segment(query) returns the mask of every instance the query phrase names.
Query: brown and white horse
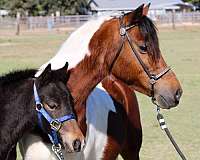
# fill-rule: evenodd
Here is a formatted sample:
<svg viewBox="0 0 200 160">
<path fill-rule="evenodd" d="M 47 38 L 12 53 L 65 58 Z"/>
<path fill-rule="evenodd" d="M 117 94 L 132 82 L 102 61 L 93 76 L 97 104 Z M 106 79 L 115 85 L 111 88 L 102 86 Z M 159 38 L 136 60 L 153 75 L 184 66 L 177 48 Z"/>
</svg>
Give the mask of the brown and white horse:
<svg viewBox="0 0 200 160">
<path fill-rule="evenodd" d="M 119 153 L 126 159 L 136 160 L 139 159 L 139 150 L 141 145 L 142 139 L 141 125 L 138 106 L 136 98 L 134 94 L 134 89 L 148 96 L 153 96 L 153 100 L 157 102 L 162 108 L 167 109 L 174 107 L 178 104 L 182 93 L 181 87 L 174 73 L 167 66 L 160 52 L 156 29 L 151 20 L 146 16 L 149 8 L 149 6 L 142 5 L 134 11 L 126 14 L 120 17 L 101 17 L 96 20 L 91 20 L 74 32 L 63 45 L 55 57 L 52 58 L 48 63 L 43 65 L 36 76 L 40 75 L 49 62 L 54 70 L 60 68 L 68 61 L 69 63 L 70 73 L 69 80 L 67 84 L 74 99 L 76 113 L 77 113 L 79 125 L 86 137 L 86 146 L 84 151 L 79 154 L 72 154 L 66 153 L 66 159 L 83 159 L 92 160 L 99 159 L 110 160 L 115 159 Z M 40 145 L 37 144 L 37 140 L 30 142 L 32 135 L 22 138 L 22 144 L 28 144 L 24 146 L 24 154 L 25 160 L 28 155 L 34 155 L 33 150 L 40 147 L 46 149 L 48 145 L 40 141 Z M 94 88 L 102 79 L 104 88 L 109 92 L 107 93 L 101 86 Z M 52 154 L 49 148 L 46 159 L 56 159 L 47 157 Z M 39 156 L 34 156 L 31 160 L 39 159 Z"/>
</svg>

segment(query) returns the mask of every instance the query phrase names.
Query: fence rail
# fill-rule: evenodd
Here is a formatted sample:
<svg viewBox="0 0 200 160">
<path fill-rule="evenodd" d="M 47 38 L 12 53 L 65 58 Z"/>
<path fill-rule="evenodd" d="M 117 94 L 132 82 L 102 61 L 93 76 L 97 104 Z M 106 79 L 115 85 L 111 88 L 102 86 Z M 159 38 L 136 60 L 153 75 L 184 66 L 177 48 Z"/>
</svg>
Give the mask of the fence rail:
<svg viewBox="0 0 200 160">
<path fill-rule="evenodd" d="M 8 17 L 2 18 L 4 17 L 0 17 L 0 29 L 4 28 L 5 29 L 11 28 L 13 29 L 17 28 L 17 25 L 20 24 L 20 29 L 28 30 L 32 30 L 40 28 L 46 28 L 50 30 L 54 28 L 67 27 L 72 28 L 76 28 L 78 27 L 92 18 L 95 18 L 95 16 L 89 15 L 76 15 L 74 16 L 70 16 L 50 17 L 29 17 L 21 18 L 19 24 L 17 20 L 18 19 Z M 200 12 L 178 13 L 168 12 L 168 13 L 160 15 L 151 14 L 149 15 L 158 25 L 160 24 L 164 24 L 169 25 L 173 23 L 176 25 L 177 24 L 182 24 L 189 23 L 193 24 L 197 23 L 200 24 Z"/>
<path fill-rule="evenodd" d="M 169 24 L 173 23 L 177 24 L 194 23 L 200 23 L 200 12 L 187 12 L 189 13 L 180 12 L 172 13 L 174 12 L 170 12 L 165 14 L 159 15 L 150 15 L 151 18 L 157 22 L 155 23 L 162 24 Z"/>
</svg>

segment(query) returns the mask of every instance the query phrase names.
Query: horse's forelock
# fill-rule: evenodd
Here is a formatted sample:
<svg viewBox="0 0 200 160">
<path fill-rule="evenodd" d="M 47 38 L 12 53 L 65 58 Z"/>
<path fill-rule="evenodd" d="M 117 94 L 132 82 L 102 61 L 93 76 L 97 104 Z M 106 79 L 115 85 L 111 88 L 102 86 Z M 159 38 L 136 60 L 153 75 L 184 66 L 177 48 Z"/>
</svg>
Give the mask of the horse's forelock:
<svg viewBox="0 0 200 160">
<path fill-rule="evenodd" d="M 159 43 L 157 33 L 157 29 L 155 25 L 152 21 L 152 20 L 145 16 L 144 15 L 138 23 L 139 28 L 142 35 L 145 39 L 145 40 L 147 47 L 148 52 L 153 59 L 154 60 L 158 60 L 160 58 L 160 54 Z"/>
</svg>

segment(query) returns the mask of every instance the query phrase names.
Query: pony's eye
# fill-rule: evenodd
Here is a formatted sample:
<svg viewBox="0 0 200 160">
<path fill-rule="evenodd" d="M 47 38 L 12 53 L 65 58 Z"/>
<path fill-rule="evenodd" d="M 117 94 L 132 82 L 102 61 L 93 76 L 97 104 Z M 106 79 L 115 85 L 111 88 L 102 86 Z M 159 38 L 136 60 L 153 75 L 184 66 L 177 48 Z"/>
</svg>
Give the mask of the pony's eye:
<svg viewBox="0 0 200 160">
<path fill-rule="evenodd" d="M 147 46 L 145 45 L 140 45 L 139 48 L 141 51 L 141 53 L 145 54 L 147 51 Z"/>
<path fill-rule="evenodd" d="M 57 104 L 53 102 L 47 104 L 49 108 L 49 109 L 54 110 L 58 107 L 58 104 Z"/>
</svg>

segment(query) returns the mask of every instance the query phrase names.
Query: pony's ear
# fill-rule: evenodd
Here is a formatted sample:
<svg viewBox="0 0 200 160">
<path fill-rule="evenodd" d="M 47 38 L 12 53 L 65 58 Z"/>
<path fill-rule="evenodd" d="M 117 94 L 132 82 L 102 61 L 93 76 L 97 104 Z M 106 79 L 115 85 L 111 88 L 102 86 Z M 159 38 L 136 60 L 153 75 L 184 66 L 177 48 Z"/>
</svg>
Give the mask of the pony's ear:
<svg viewBox="0 0 200 160">
<path fill-rule="evenodd" d="M 40 77 L 45 77 L 47 75 L 51 73 L 51 64 L 48 64 L 47 66 L 39 77 L 42 78 Z"/>
<path fill-rule="evenodd" d="M 144 6 L 143 11 L 143 16 L 147 16 L 148 14 L 148 13 L 151 3 L 147 4 L 149 5 Z"/>
<path fill-rule="evenodd" d="M 52 74 L 51 69 L 51 64 L 48 64 L 44 71 L 42 73 L 37 79 L 37 82 L 40 87 L 44 84 L 49 82 L 47 82 L 49 78 L 50 76 L 51 78 L 51 72 Z"/>
<path fill-rule="evenodd" d="M 66 62 L 64 67 L 62 69 L 67 71 L 68 67 L 68 62 Z"/>
<path fill-rule="evenodd" d="M 56 79 L 63 81 L 61 82 L 66 83 L 68 80 L 68 76 L 69 78 L 68 73 L 68 62 L 66 62 L 65 66 L 57 70 L 52 71 L 52 73 L 53 77 L 58 78 Z"/>
<path fill-rule="evenodd" d="M 66 75 L 68 68 L 68 62 L 66 62 L 64 67 L 61 68 L 55 71 L 53 71 L 58 73 L 60 73 L 58 74 L 65 73 Z"/>
<path fill-rule="evenodd" d="M 133 11 L 125 15 L 126 25 L 133 25 L 140 21 L 140 20 L 143 16 L 143 12 L 144 4 L 143 4 L 137 8 Z"/>
</svg>

